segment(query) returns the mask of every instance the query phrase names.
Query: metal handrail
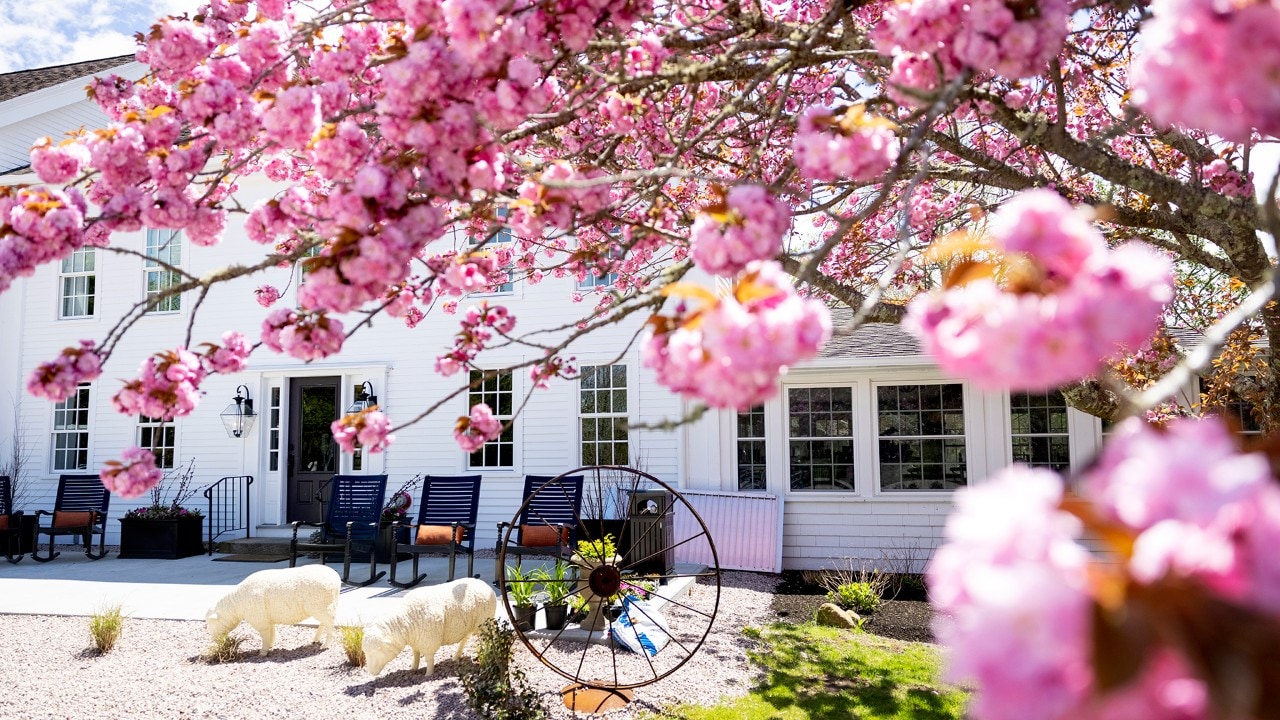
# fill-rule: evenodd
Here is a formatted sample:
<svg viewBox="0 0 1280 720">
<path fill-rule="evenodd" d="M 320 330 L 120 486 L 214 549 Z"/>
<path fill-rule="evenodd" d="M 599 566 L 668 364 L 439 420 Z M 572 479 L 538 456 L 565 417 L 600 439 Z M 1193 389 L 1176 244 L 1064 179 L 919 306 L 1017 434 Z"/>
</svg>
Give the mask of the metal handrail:
<svg viewBox="0 0 1280 720">
<path fill-rule="evenodd" d="M 207 500 L 208 508 L 208 554 L 212 555 L 216 538 L 226 533 L 245 529 L 247 538 L 251 536 L 249 487 L 255 479 L 250 475 L 223 477 L 203 490 L 203 494 Z M 218 511 L 215 515 L 215 505 Z M 218 530 L 215 534 L 215 526 Z"/>
</svg>

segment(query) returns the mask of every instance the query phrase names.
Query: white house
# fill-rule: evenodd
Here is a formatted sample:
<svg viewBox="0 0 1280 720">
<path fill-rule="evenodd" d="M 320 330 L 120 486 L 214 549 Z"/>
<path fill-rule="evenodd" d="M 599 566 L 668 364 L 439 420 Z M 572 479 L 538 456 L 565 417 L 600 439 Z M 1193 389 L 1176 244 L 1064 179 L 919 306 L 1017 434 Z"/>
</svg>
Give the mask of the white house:
<svg viewBox="0 0 1280 720">
<path fill-rule="evenodd" d="M 872 325 L 833 339 L 816 360 L 785 375 L 774 398 L 750 413 L 714 412 L 676 431 L 624 430 L 623 419 L 633 425 L 680 417 L 687 405 L 660 387 L 633 347 L 617 357 L 643 320 L 597 332 L 573 351 L 584 371 L 580 381 L 560 381 L 535 394 L 504 437 L 469 457 L 452 440 L 453 421 L 484 394 L 501 416 L 520 403 L 530 384 L 523 372 L 501 377 L 494 385 L 451 398 L 440 411 L 399 432 L 388 452 L 359 458 L 336 452 L 327 426 L 367 382 L 392 421 L 403 422 L 457 389 L 460 380 L 433 373 L 434 358 L 451 346 L 457 318 L 435 310 L 413 331 L 389 317 L 358 333 L 337 357 L 308 364 L 259 348 L 246 372 L 234 377 L 213 376 L 204 383 L 205 396 L 195 413 L 164 426 L 115 413 L 109 401 L 123 379 L 132 378 L 147 352 L 183 344 L 196 297 L 182 296 L 142 317 L 115 351 L 100 378 L 61 404 L 23 395 L 31 369 L 81 338 L 101 338 L 122 313 L 169 279 L 141 257 L 87 248 L 57 265 L 47 265 L 0 296 L 0 453 L 18 436 L 31 449 L 24 506 L 49 508 L 59 474 L 93 471 L 131 444 L 154 445 L 167 465 L 195 459 L 200 483 L 231 475 L 252 475 L 253 526 L 279 526 L 308 514 L 306 485 L 336 472 L 390 473 L 389 489 L 417 474 L 483 473 L 480 524 L 482 542 L 493 542 L 496 522 L 510 519 L 519 504 L 524 474 L 553 474 L 598 461 L 634 464 L 708 504 L 729 496 L 721 547 L 740 542 L 736 531 L 764 538 L 765 567 L 816 568 L 850 558 L 912 553 L 922 560 L 937 545 L 955 488 L 980 481 L 1016 458 L 1062 469 L 1093 456 L 1102 437 L 1097 420 L 1065 407 L 1060 397 L 986 392 L 938 373 L 912 338 L 894 326 Z M 107 70 L 137 78 L 143 66 L 126 57 L 0 75 L 0 183 L 32 183 L 26 150 L 37 137 L 107 122 L 82 91 L 89 76 Z M 255 337 L 267 310 L 255 303 L 253 289 L 264 282 L 290 290 L 279 302 L 293 304 L 297 269 L 285 267 L 219 286 L 206 298 L 191 328 L 192 344 L 215 340 L 229 327 Z M 232 220 L 225 241 L 213 248 L 196 247 L 165 231 L 119 235 L 112 241 L 199 274 L 253 257 L 257 249 Z M 523 329 L 557 326 L 583 313 L 570 297 L 580 289 L 571 277 L 460 301 L 461 306 L 484 299 L 508 305 Z M 732 496 L 774 495 L 782 501 L 780 552 L 769 544 L 780 531 L 738 511 Z M 260 418 L 243 438 L 230 438 L 218 417 L 243 385 Z M 265 180 L 253 178 L 241 184 L 240 199 L 247 206 L 277 190 Z M 512 349 L 482 356 L 496 368 L 528 356 Z M 113 517 L 144 501 L 112 503 Z"/>
</svg>

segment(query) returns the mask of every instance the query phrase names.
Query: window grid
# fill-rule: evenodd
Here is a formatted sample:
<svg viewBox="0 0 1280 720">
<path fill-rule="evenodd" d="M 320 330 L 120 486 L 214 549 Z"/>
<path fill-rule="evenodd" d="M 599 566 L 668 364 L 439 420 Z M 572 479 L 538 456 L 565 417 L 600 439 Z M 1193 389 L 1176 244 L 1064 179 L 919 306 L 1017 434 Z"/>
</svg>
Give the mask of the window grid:
<svg viewBox="0 0 1280 720">
<path fill-rule="evenodd" d="M 513 376 L 510 370 L 487 373 L 474 369 L 470 373 L 471 386 L 468 392 L 469 408 L 481 403 L 487 404 L 495 417 L 503 422 L 505 426 L 501 434 L 469 455 L 468 465 L 469 469 L 492 468 L 514 468 L 514 424 L 512 420 L 514 403 Z"/>
<path fill-rule="evenodd" d="M 611 287 L 615 284 L 619 274 L 615 271 L 599 274 L 595 268 L 589 268 L 585 277 L 577 281 L 577 290 L 591 290 L 599 288 Z M 626 252 L 616 247 L 612 247 L 604 255 L 611 260 L 622 260 Z M 615 241 L 618 236 L 614 235 Z"/>
<path fill-rule="evenodd" d="M 144 269 L 146 284 L 146 297 L 150 304 L 147 312 L 178 312 L 181 308 L 181 295 L 177 294 L 161 297 L 166 290 L 182 282 L 181 274 L 168 269 L 164 266 L 178 267 L 181 263 L 181 231 L 149 229 L 147 233 Z"/>
<path fill-rule="evenodd" d="M 883 491 L 914 491 L 953 490 L 967 485 L 967 465 L 965 439 L 963 389 L 960 384 L 932 384 L 928 385 L 886 385 L 877 388 L 877 404 L 880 486 Z"/>
<path fill-rule="evenodd" d="M 583 465 L 630 465 L 627 419 L 628 409 L 626 366 L 622 364 L 604 366 L 582 366 L 580 377 L 580 425 L 581 461 Z"/>
<path fill-rule="evenodd" d="M 484 292 L 473 293 L 473 295 L 506 295 L 515 292 L 512 277 L 513 253 L 515 238 L 510 227 L 504 224 L 497 229 L 491 236 L 474 237 L 470 239 L 470 246 L 475 246 L 484 243 L 483 252 L 492 252 L 499 258 L 504 254 L 508 255 L 508 260 L 500 266 L 500 272 L 507 278 L 506 282 L 499 284 Z M 497 218 L 501 220 L 507 217 L 508 212 L 506 207 L 500 207 L 497 211 Z"/>
<path fill-rule="evenodd" d="M 143 415 L 139 417 L 138 430 L 138 443 L 140 447 L 150 449 L 156 457 L 156 467 L 163 469 L 173 469 L 175 464 L 176 432 L 175 426 L 160 419 Z"/>
<path fill-rule="evenodd" d="M 855 478 L 853 440 L 853 395 L 851 387 L 815 387 L 811 388 L 789 388 L 788 393 L 788 429 L 790 489 L 794 491 L 855 491 Z"/>
<path fill-rule="evenodd" d="M 60 302 L 59 317 L 66 318 L 93 317 L 96 297 L 96 255 L 94 247 L 83 247 L 76 250 L 68 257 L 61 261 L 60 276 Z"/>
<path fill-rule="evenodd" d="M 1034 467 L 1042 467 L 1065 473 L 1070 467 L 1070 452 L 1067 403 L 1061 392 L 1055 390 L 1048 393 L 1012 393 L 1010 397 L 1012 457 L 1013 461 Z"/>
<path fill-rule="evenodd" d="M 740 411 L 737 415 L 737 481 L 739 490 L 766 490 L 766 463 L 765 418 L 763 405 L 758 405 L 747 411 Z"/>
<path fill-rule="evenodd" d="M 282 387 L 271 387 L 269 393 L 268 413 L 269 427 L 268 465 L 270 471 L 278 471 L 280 464 L 281 442 L 281 422 L 282 418 L 281 403 Z"/>
<path fill-rule="evenodd" d="M 52 467 L 53 471 L 80 470 L 88 469 L 90 387 L 87 383 L 78 386 L 77 391 L 65 400 L 54 405 L 53 418 L 53 448 Z"/>
</svg>

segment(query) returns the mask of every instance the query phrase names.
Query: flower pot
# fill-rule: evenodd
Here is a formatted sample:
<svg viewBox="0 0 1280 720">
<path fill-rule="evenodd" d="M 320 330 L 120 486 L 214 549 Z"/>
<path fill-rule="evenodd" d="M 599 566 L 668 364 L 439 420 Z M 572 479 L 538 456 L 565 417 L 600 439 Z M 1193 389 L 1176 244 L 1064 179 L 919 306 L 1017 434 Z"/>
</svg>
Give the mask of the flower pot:
<svg viewBox="0 0 1280 720">
<path fill-rule="evenodd" d="M 559 605 L 547 605 L 543 607 L 544 617 L 547 629 L 552 630 L 559 630 L 563 628 L 567 622 L 568 608 L 568 604 L 561 604 Z"/>
<path fill-rule="evenodd" d="M 534 629 L 537 607 L 531 604 L 526 605 L 516 605 L 512 608 L 517 629 L 524 631 L 529 631 Z"/>
<path fill-rule="evenodd" d="M 616 567 L 621 563 L 622 557 L 615 555 L 610 562 L 604 563 L 597 560 L 587 560 L 575 553 L 570 560 L 580 568 L 576 590 L 587 603 L 588 607 L 587 617 L 581 623 L 582 628 L 592 631 L 602 631 L 610 620 L 616 619 L 616 614 L 613 618 L 608 617 L 604 611 L 609 603 L 609 598 L 597 596 L 592 590 L 589 582 L 592 572 L 598 567 L 605 565 Z"/>
<path fill-rule="evenodd" d="M 189 516 L 172 519 L 120 518 L 121 534 L 119 557 L 125 559 L 177 559 L 201 554 L 205 550 L 202 536 L 203 516 Z"/>
<path fill-rule="evenodd" d="M 381 523 L 375 543 L 375 558 L 378 563 L 386 564 L 391 562 L 391 556 L 393 547 L 391 522 Z M 409 528 L 401 526 L 396 534 L 400 544 L 408 544 L 410 539 Z M 398 553 L 397 560 L 410 559 L 411 553 Z"/>
<path fill-rule="evenodd" d="M 17 541 L 17 553 L 24 555 L 33 553 L 35 548 L 35 543 L 37 522 L 37 518 L 34 513 L 24 513 L 19 519 Z"/>
</svg>

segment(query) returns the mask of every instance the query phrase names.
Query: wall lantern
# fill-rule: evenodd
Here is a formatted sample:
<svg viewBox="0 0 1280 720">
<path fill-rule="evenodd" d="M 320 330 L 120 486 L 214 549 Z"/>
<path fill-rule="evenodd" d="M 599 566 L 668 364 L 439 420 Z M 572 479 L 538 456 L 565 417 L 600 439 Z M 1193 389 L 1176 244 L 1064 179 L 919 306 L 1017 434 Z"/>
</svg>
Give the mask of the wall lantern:
<svg viewBox="0 0 1280 720">
<path fill-rule="evenodd" d="M 253 401 L 248 397 L 249 393 L 247 386 L 241 385 L 236 388 L 236 395 L 233 402 L 219 415 L 230 437 L 239 438 L 246 436 L 252 430 L 256 417 L 253 407 Z"/>
<path fill-rule="evenodd" d="M 357 414 L 377 405 L 378 399 L 374 392 L 372 384 L 368 380 L 361 383 L 354 403 L 346 409 L 346 414 Z"/>
</svg>

